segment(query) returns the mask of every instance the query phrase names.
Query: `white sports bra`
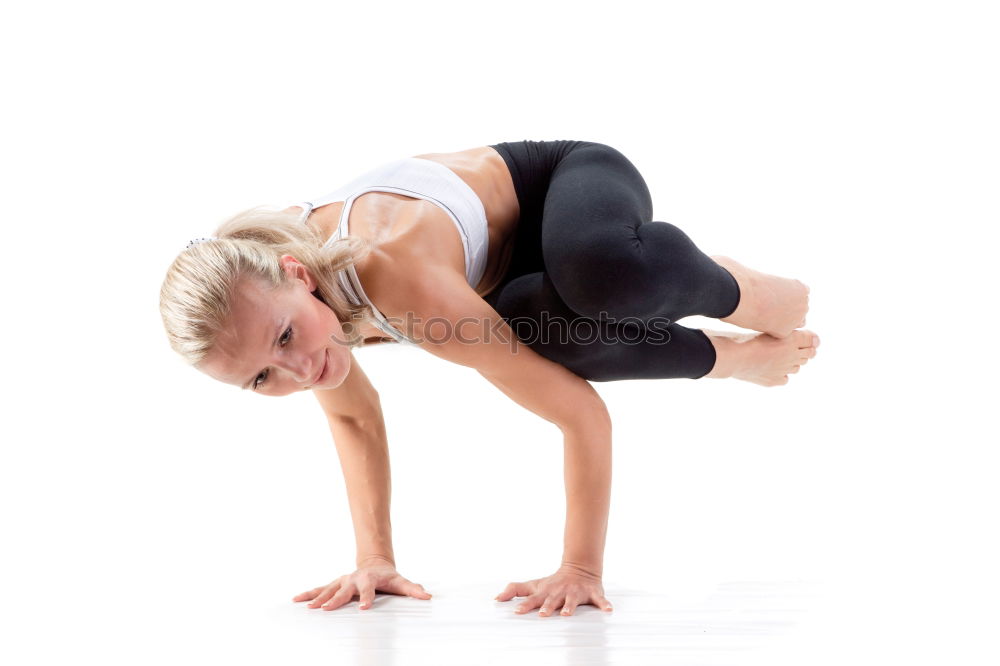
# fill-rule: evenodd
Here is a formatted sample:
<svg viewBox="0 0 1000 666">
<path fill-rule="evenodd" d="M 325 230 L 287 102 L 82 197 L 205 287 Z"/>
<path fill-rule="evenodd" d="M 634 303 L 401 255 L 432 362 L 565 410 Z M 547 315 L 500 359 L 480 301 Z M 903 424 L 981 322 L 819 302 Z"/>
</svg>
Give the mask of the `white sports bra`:
<svg viewBox="0 0 1000 666">
<path fill-rule="evenodd" d="M 328 246 L 348 234 L 348 220 L 351 207 L 356 197 L 370 191 L 390 192 L 429 201 L 441 207 L 455 223 L 461 237 L 465 258 L 466 280 L 474 288 L 484 276 L 488 255 L 488 228 L 485 211 L 481 201 L 472 188 L 450 169 L 438 163 L 423 159 L 410 157 L 387 163 L 363 174 L 332 192 L 312 201 L 290 204 L 304 208 L 301 218 L 303 224 L 313 209 L 329 203 L 344 201 L 344 205 L 337 229 L 324 245 Z M 416 345 L 414 341 L 390 325 L 384 316 L 367 297 L 358 278 L 355 268 L 352 264 L 347 270 L 338 273 L 338 279 L 349 299 L 357 305 L 364 303 L 370 305 L 376 320 L 373 324 L 398 342 Z"/>
</svg>

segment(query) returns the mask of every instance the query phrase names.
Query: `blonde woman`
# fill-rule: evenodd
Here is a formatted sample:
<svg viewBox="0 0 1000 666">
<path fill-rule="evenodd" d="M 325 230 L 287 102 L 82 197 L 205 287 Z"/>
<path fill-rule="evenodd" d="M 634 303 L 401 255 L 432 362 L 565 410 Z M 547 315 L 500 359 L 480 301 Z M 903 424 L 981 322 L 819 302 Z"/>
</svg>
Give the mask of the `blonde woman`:
<svg viewBox="0 0 1000 666">
<path fill-rule="evenodd" d="M 564 439 L 567 507 L 562 562 L 551 575 L 509 584 L 496 599 L 522 598 L 514 612 L 571 615 L 579 604 L 612 610 L 601 583 L 611 481 L 611 417 L 591 381 L 670 378 L 735 378 L 767 386 L 782 385 L 817 353 L 818 337 L 804 329 L 809 290 L 801 281 L 760 273 L 726 257 L 705 255 L 679 227 L 653 219 L 650 195 L 642 176 L 625 156 L 610 146 L 588 141 L 520 141 L 402 159 L 381 165 L 322 197 L 279 210 L 251 209 L 223 223 L 212 238 L 191 243 L 171 265 L 161 291 L 161 310 L 170 345 L 192 365 L 216 380 L 273 397 L 311 389 L 327 418 L 344 472 L 357 542 L 357 570 L 295 597 L 312 608 L 335 609 L 358 597 L 360 609 L 370 608 L 377 591 L 429 600 L 428 591 L 397 573 L 390 531 L 390 465 L 379 395 L 351 352 L 357 346 L 388 342 L 414 345 L 448 361 L 473 368 L 515 402 L 559 427 Z M 760 333 L 735 335 L 682 327 L 675 321 L 690 314 L 711 317 Z"/>
</svg>

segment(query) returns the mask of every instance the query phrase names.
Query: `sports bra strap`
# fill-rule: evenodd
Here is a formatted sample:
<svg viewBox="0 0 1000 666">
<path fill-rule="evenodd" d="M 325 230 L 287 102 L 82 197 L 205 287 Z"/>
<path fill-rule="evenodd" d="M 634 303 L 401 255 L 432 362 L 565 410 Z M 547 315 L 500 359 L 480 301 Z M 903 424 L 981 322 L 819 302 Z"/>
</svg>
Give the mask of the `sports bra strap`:
<svg viewBox="0 0 1000 666">
<path fill-rule="evenodd" d="M 289 206 L 295 206 L 300 207 L 303 209 L 299 219 L 299 224 L 304 224 L 312 211 L 314 207 L 311 203 L 307 202 L 301 202 L 299 203 L 290 204 Z"/>
</svg>

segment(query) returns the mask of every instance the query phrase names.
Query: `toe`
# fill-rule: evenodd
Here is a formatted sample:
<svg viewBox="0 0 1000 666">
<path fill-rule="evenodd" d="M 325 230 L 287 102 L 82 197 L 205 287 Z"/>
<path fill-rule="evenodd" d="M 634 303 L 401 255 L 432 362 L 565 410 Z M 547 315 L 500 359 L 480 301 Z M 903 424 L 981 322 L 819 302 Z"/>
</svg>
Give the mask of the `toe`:
<svg viewBox="0 0 1000 666">
<path fill-rule="evenodd" d="M 797 340 L 799 349 L 811 348 L 815 348 L 819 346 L 820 340 L 818 336 L 813 331 L 806 329 L 802 329 L 795 332 L 799 334 Z"/>
<path fill-rule="evenodd" d="M 812 331 L 803 329 L 803 330 L 794 330 L 794 341 L 799 349 L 814 347 L 814 338 L 818 339 Z"/>
</svg>

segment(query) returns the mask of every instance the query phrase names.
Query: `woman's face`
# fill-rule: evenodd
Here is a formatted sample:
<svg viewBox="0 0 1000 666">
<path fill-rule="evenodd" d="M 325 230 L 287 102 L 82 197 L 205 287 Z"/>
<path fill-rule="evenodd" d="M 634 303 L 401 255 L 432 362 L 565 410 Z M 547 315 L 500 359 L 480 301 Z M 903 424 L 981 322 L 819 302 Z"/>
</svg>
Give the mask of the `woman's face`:
<svg viewBox="0 0 1000 666">
<path fill-rule="evenodd" d="M 257 280 L 244 280 L 235 296 L 229 321 L 205 359 L 195 367 L 217 380 L 270 396 L 281 396 L 311 388 L 322 389 L 335 388 L 343 382 L 350 368 L 350 351 L 340 322 L 332 309 L 312 294 L 317 285 L 308 269 L 289 255 L 282 255 L 280 262 L 288 277 L 285 287 L 269 291 Z"/>
</svg>

